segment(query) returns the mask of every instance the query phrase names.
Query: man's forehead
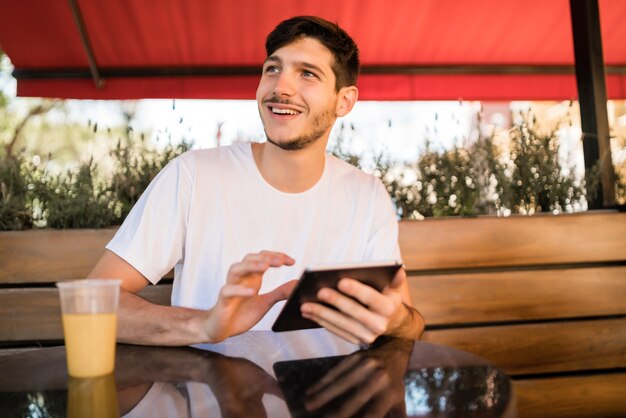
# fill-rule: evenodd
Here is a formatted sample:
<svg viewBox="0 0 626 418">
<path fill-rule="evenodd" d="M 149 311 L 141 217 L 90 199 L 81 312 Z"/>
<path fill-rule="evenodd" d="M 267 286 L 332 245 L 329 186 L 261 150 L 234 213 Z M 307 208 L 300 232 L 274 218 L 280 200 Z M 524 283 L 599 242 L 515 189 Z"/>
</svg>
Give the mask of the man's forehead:
<svg viewBox="0 0 626 418">
<path fill-rule="evenodd" d="M 332 52 L 317 39 L 308 37 L 301 37 L 287 44 L 283 45 L 266 58 L 265 62 L 270 61 L 281 63 L 288 60 L 290 61 L 294 60 L 299 62 L 312 64 L 319 67 L 332 68 L 333 57 Z"/>
</svg>

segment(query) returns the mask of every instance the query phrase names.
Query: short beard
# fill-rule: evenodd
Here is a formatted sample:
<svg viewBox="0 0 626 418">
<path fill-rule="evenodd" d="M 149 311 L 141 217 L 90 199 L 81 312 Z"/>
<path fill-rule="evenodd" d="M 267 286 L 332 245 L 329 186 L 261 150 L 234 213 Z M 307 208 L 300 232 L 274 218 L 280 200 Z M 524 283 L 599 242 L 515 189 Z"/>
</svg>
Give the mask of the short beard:
<svg viewBox="0 0 626 418">
<path fill-rule="evenodd" d="M 318 140 L 332 127 L 332 123 L 330 121 L 329 123 L 331 111 L 319 115 L 313 123 L 313 130 L 310 134 L 291 139 L 281 143 L 274 140 L 265 131 L 268 142 L 286 151 L 297 151 L 305 149 Z"/>
<path fill-rule="evenodd" d="M 316 132 L 312 134 L 305 136 L 292 139 L 282 143 L 275 141 L 269 137 L 266 132 L 267 141 L 283 150 L 288 151 L 298 151 L 306 148 L 318 140 L 324 132 Z"/>
</svg>

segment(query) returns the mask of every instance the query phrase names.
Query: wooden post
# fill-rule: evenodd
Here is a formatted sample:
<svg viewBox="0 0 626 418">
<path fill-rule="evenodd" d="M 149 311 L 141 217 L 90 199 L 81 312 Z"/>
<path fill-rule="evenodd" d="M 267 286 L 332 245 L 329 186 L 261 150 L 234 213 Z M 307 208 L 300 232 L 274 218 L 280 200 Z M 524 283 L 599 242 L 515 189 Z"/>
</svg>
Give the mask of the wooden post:
<svg viewBox="0 0 626 418">
<path fill-rule="evenodd" d="M 610 144 L 610 136 L 607 111 L 607 99 L 599 13 L 598 0 L 570 0 L 575 58 L 576 75 L 579 97 L 585 167 L 587 175 L 591 174 L 593 169 L 599 169 L 599 173 L 601 185 L 597 191 L 587 189 L 587 198 L 590 209 L 597 209 L 615 206 L 615 173 L 612 162 Z"/>
</svg>

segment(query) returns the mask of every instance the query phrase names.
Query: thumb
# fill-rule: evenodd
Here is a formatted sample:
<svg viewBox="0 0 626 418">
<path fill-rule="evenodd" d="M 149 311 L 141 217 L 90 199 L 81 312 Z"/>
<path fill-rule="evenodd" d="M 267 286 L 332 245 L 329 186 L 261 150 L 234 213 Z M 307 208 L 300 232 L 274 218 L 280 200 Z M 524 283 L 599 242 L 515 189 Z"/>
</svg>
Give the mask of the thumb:
<svg viewBox="0 0 626 418">
<path fill-rule="evenodd" d="M 272 305 L 279 301 L 287 299 L 294 289 L 298 282 L 298 280 L 292 280 L 281 285 L 267 293 L 258 296 L 264 299 L 265 302 Z"/>
<path fill-rule="evenodd" d="M 390 283 L 387 287 L 388 290 L 397 290 L 401 288 L 407 280 L 406 270 L 402 267 L 398 271 Z"/>
</svg>

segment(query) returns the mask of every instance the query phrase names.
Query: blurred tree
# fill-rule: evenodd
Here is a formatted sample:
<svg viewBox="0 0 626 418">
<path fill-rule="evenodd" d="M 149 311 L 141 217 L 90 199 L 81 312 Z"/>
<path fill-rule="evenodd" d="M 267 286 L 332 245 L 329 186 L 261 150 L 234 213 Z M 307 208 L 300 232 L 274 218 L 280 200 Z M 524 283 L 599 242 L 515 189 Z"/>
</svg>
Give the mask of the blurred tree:
<svg viewBox="0 0 626 418">
<path fill-rule="evenodd" d="M 512 195 L 509 202 L 510 209 L 516 212 L 527 214 L 544 211 L 558 213 L 566 210 L 574 202 L 582 201 L 585 192 L 581 182 L 577 181 L 570 167 L 564 167 L 560 159 L 559 146 L 559 137 L 555 129 L 541 130 L 537 125 L 536 120 L 532 114 L 526 114 L 523 118 L 521 123 L 515 125 L 510 132 L 511 146 L 511 159 L 513 166 L 511 186 Z"/>
<path fill-rule="evenodd" d="M 36 218 L 48 227 L 61 229 L 70 228 L 100 228 L 120 224 L 122 220 L 121 216 L 120 205 L 116 196 L 106 190 L 106 185 L 96 179 L 97 166 L 91 160 L 81 165 L 78 169 L 69 170 L 59 175 L 51 175 L 44 170 L 33 169 L 33 197 L 38 201 L 41 212 Z"/>
</svg>

